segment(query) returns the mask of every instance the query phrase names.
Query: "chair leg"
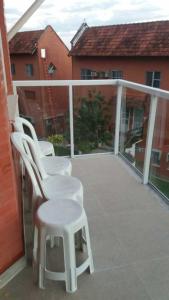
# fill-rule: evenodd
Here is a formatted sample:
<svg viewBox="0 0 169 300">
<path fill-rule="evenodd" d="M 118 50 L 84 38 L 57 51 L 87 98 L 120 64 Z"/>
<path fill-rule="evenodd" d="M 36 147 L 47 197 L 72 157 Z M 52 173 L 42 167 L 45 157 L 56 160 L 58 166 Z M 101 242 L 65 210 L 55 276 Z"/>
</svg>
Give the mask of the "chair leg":
<svg viewBox="0 0 169 300">
<path fill-rule="evenodd" d="M 38 259 L 38 230 L 36 226 L 34 226 L 34 237 L 33 252 L 33 278 L 34 282 L 37 282 L 37 277 L 38 277 L 37 275 L 38 271 L 37 273 Z"/>
<path fill-rule="evenodd" d="M 39 238 L 40 239 L 39 244 L 39 249 L 40 247 L 39 252 L 39 288 L 43 289 L 45 288 L 44 285 L 45 274 L 46 264 L 46 234 L 45 230 L 41 229 L 40 231 Z"/>
<path fill-rule="evenodd" d="M 76 263 L 75 250 L 75 246 L 74 235 L 73 233 L 69 233 L 64 235 L 64 257 L 65 265 L 66 283 L 66 291 L 70 293 L 72 293 L 76 291 L 77 289 L 77 284 L 76 267 Z"/>
<path fill-rule="evenodd" d="M 85 228 L 86 241 L 87 247 L 88 256 L 90 261 L 89 268 L 90 273 L 91 275 L 94 271 L 93 257 L 92 255 L 91 246 L 90 239 L 89 230 L 87 218 L 86 219 L 85 224 L 84 228 Z"/>
</svg>

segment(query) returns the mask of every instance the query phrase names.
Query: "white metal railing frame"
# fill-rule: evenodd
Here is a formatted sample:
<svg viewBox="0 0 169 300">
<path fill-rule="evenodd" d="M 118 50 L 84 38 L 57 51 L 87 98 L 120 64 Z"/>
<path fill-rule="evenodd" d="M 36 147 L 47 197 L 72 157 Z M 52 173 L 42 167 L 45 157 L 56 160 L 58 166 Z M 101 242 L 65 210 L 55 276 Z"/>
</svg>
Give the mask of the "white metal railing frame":
<svg viewBox="0 0 169 300">
<path fill-rule="evenodd" d="M 44 80 L 22 81 L 13 81 L 14 93 L 17 94 L 17 87 L 25 87 L 29 86 L 34 87 L 60 86 L 69 88 L 69 104 L 70 126 L 71 155 L 72 159 L 74 156 L 74 140 L 73 117 L 73 87 L 80 86 L 117 86 L 117 95 L 116 116 L 115 131 L 114 150 L 114 154 L 118 156 L 119 150 L 119 137 L 120 133 L 121 111 L 122 101 L 125 89 L 128 88 L 148 94 L 151 96 L 150 108 L 149 117 L 148 129 L 146 141 L 145 155 L 143 171 L 143 184 L 147 184 L 148 182 L 150 166 L 150 162 L 152 146 L 154 129 L 156 113 L 158 98 L 162 98 L 169 101 L 169 91 L 164 90 L 143 85 L 143 84 L 136 83 L 120 79 L 108 79 L 104 80 Z"/>
</svg>

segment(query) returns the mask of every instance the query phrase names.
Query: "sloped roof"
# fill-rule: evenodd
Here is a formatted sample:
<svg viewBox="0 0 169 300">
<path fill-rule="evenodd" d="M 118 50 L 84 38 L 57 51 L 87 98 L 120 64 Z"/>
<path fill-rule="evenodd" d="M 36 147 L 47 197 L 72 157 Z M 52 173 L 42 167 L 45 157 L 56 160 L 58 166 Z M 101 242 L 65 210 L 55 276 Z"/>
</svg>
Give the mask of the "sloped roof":
<svg viewBox="0 0 169 300">
<path fill-rule="evenodd" d="M 86 29 L 76 43 L 72 48 L 69 55 L 76 56 L 169 56 L 169 21 L 153 21 L 155 22 L 136 23 L 105 26 L 91 27 L 86 28 Z"/>
<path fill-rule="evenodd" d="M 35 30 L 37 31 L 32 31 L 18 32 L 12 39 L 9 44 L 10 55 L 11 54 L 33 54 L 34 52 L 37 48 L 37 43 L 40 37 L 45 30 Z"/>
</svg>

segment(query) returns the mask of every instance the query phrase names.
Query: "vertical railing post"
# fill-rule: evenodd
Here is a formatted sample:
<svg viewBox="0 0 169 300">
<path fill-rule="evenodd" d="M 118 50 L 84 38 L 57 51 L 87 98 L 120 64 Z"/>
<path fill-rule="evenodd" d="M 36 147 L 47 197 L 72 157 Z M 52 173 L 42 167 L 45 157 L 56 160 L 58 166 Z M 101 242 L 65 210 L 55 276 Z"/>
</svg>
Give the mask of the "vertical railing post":
<svg viewBox="0 0 169 300">
<path fill-rule="evenodd" d="M 117 88 L 117 98 L 116 111 L 116 115 L 115 132 L 114 149 L 114 154 L 117 155 L 118 155 L 119 149 L 119 142 L 120 126 L 120 122 L 121 110 L 122 96 L 123 92 L 123 88 L 120 84 Z"/>
<path fill-rule="evenodd" d="M 70 154 L 72 159 L 74 156 L 74 133 L 73 118 L 73 89 L 72 85 L 69 85 L 69 118 L 70 122 L 69 120 L 70 124 L 69 122 L 70 126 L 70 142 L 71 148 L 71 152 Z"/>
<path fill-rule="evenodd" d="M 149 175 L 150 163 L 152 147 L 153 137 L 155 122 L 156 113 L 157 105 L 157 100 L 158 100 L 157 96 L 153 96 L 152 94 L 151 99 L 150 107 L 149 118 L 148 127 L 146 144 L 145 153 L 144 165 L 143 174 L 143 184 L 147 184 L 148 182 Z"/>
</svg>

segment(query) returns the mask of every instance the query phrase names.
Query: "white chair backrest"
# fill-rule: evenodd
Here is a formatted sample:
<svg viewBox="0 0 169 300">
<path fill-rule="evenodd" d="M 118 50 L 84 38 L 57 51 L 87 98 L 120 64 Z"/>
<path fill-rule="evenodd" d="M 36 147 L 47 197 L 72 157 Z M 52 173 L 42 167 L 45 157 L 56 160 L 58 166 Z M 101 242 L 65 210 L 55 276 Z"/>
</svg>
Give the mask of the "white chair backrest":
<svg viewBox="0 0 169 300">
<path fill-rule="evenodd" d="M 42 180 L 48 177 L 40 160 L 37 153 L 35 144 L 33 140 L 27 135 L 21 132 L 15 132 L 11 134 L 11 138 L 12 142 L 20 154 L 22 158 L 29 175 L 31 179 L 32 183 L 36 196 L 44 196 L 43 193 Z"/>
<path fill-rule="evenodd" d="M 43 156 L 39 145 L 38 140 L 36 133 L 36 132 L 33 126 L 29 121 L 24 118 L 20 117 L 16 117 L 15 120 L 14 125 L 15 131 L 16 131 L 20 132 L 25 133 L 24 130 L 24 126 L 26 126 L 29 130 L 31 134 L 33 140 L 34 140 L 36 148 L 37 148 L 37 152 L 38 151 L 40 156 Z"/>
</svg>

